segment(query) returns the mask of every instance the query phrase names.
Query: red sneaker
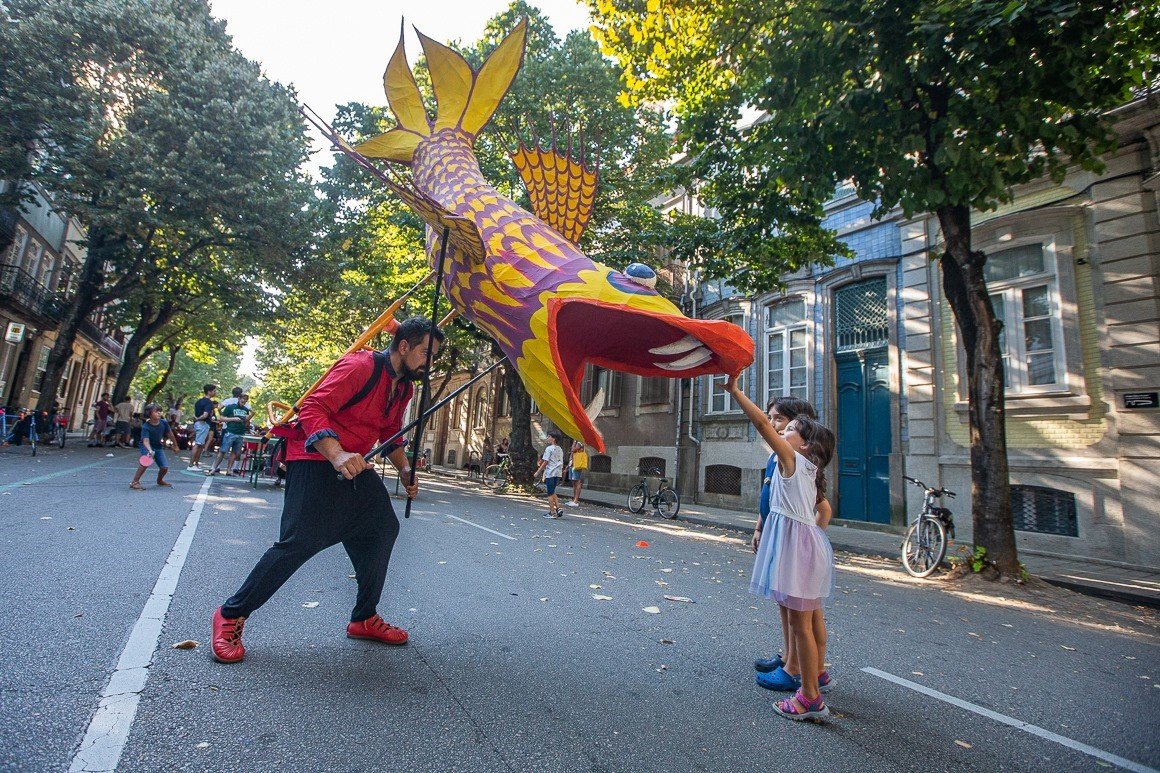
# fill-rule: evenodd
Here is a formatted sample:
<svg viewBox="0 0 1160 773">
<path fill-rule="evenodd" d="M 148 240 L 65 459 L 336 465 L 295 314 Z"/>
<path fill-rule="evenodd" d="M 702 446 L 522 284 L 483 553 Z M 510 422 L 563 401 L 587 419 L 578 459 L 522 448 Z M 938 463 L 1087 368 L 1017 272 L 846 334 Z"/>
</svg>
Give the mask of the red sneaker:
<svg viewBox="0 0 1160 773">
<path fill-rule="evenodd" d="M 391 645 L 401 645 L 406 644 L 409 638 L 408 633 L 403 629 L 386 623 L 378 614 L 364 620 L 349 623 L 347 629 L 348 638 L 371 639 Z"/>
<path fill-rule="evenodd" d="M 242 643 L 242 634 L 246 617 L 231 619 L 223 617 L 220 606 L 214 613 L 212 621 L 212 657 L 220 663 L 236 663 L 242 661 L 245 655 L 245 649 Z"/>
</svg>

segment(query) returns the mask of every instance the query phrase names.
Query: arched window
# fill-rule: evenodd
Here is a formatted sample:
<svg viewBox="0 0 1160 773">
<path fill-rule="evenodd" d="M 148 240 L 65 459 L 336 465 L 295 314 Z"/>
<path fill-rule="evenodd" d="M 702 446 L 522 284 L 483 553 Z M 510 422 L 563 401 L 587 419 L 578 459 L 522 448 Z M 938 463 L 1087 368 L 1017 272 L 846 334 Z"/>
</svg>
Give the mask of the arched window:
<svg viewBox="0 0 1160 773">
<path fill-rule="evenodd" d="M 704 489 L 705 493 L 720 494 L 739 496 L 741 492 L 741 468 L 730 465 L 708 465 L 705 469 L 705 478 Z"/>
<path fill-rule="evenodd" d="M 607 455 L 595 455 L 590 458 L 590 471 L 594 473 L 611 473 L 611 457 Z"/>
<path fill-rule="evenodd" d="M 664 477 L 666 468 L 666 459 L 658 457 L 643 457 L 639 460 L 638 467 L 638 474 L 642 476 L 651 476 Z"/>
</svg>

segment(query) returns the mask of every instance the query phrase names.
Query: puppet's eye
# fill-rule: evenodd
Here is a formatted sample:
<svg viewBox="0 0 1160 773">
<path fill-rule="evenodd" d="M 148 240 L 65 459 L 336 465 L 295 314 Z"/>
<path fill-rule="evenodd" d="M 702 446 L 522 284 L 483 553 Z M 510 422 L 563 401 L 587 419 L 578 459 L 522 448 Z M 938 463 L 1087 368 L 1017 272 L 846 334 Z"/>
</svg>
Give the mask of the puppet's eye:
<svg viewBox="0 0 1160 773">
<path fill-rule="evenodd" d="M 628 265 L 622 272 L 630 281 L 650 289 L 654 289 L 657 281 L 657 274 L 653 269 L 644 263 L 635 262 Z"/>
</svg>

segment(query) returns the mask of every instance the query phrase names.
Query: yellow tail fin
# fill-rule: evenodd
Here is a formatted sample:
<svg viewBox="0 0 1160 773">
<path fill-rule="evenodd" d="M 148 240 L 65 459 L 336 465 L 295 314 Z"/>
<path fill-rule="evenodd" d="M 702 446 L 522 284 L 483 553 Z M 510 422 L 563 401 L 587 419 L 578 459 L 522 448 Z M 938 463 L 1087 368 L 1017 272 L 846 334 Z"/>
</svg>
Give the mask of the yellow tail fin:
<svg viewBox="0 0 1160 773">
<path fill-rule="evenodd" d="M 527 23 L 525 18 L 510 32 L 477 71 L 456 51 L 425 36 L 416 30 L 426 56 L 437 103 L 437 113 L 433 127 L 429 122 L 420 93 L 406 59 L 402 36 L 384 74 L 384 87 L 389 104 L 398 124 L 394 129 L 357 145 L 356 150 L 367 157 L 380 158 L 408 164 L 416 147 L 423 138 L 443 129 L 460 130 L 472 142 L 487 124 L 512 83 L 522 63 L 525 48 Z"/>
</svg>

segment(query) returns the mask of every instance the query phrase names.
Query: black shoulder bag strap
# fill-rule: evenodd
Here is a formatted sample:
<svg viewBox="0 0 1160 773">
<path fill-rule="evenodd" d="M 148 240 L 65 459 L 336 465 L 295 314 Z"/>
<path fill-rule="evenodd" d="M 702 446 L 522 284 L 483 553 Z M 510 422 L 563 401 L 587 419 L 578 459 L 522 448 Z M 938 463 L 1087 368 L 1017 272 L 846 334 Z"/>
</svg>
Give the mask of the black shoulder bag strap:
<svg viewBox="0 0 1160 773">
<path fill-rule="evenodd" d="M 340 408 L 338 412 L 344 411 L 361 402 L 369 396 L 378 385 L 381 379 L 386 366 L 388 355 L 381 352 L 375 352 L 373 356 L 374 368 L 372 374 L 368 380 L 357 393 L 353 396 Z"/>
</svg>

